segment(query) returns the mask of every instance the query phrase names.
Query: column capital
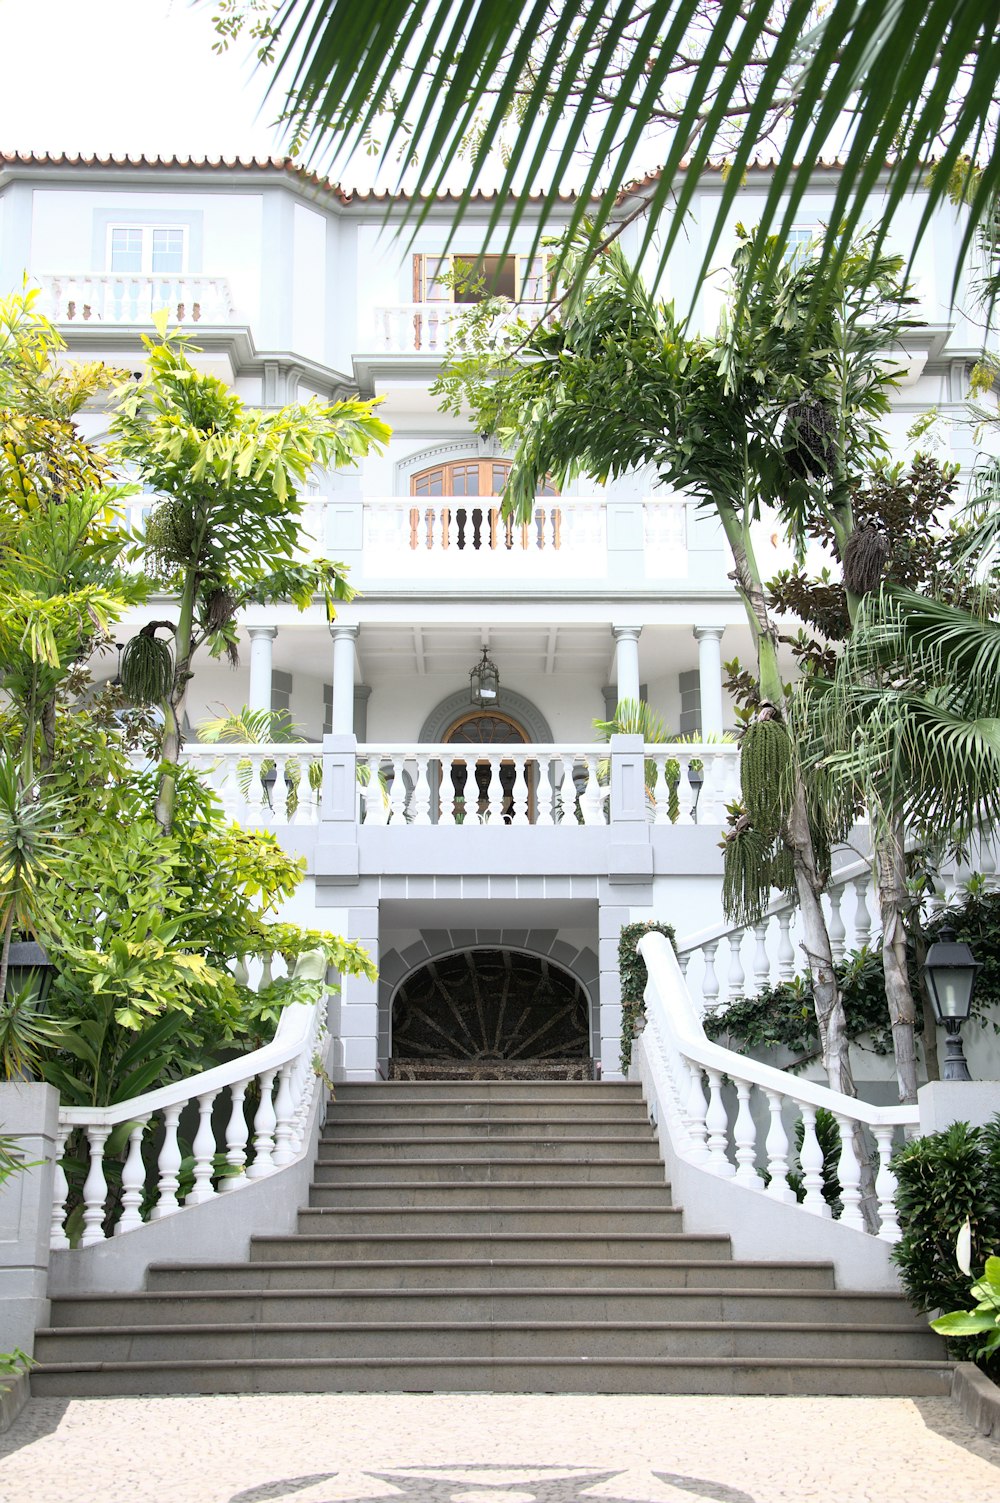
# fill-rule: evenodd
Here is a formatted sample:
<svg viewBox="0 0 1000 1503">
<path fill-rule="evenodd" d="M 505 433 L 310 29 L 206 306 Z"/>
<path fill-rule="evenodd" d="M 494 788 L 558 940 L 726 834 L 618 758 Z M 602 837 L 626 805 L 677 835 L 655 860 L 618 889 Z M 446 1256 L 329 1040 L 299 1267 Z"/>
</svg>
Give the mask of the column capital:
<svg viewBox="0 0 1000 1503">
<path fill-rule="evenodd" d="M 692 629 L 693 636 L 697 641 L 708 640 L 720 641 L 726 629 L 725 626 L 694 626 Z"/>
<path fill-rule="evenodd" d="M 347 624 L 337 621 L 329 622 L 329 631 L 333 640 L 344 639 L 356 640 L 359 636 L 360 628 L 359 623 Z"/>
<path fill-rule="evenodd" d="M 616 641 L 638 641 L 643 629 L 641 625 L 616 625 L 612 624 L 612 635 Z"/>
<path fill-rule="evenodd" d="M 274 640 L 278 634 L 278 628 L 275 626 L 250 625 L 245 628 L 251 640 L 260 639 L 267 639 Z"/>
</svg>

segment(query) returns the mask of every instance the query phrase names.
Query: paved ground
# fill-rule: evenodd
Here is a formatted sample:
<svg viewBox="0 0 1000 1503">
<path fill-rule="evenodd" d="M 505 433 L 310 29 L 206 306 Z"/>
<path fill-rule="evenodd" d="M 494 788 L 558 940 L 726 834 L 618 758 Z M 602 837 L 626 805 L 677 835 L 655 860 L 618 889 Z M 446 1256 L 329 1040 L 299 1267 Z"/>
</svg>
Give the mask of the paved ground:
<svg viewBox="0 0 1000 1503">
<path fill-rule="evenodd" d="M 1 1503 L 355 1503 L 379 1499 L 439 1503 L 698 1503 L 974 1503 L 1000 1501 L 1000 1444 L 978 1437 L 949 1400 L 882 1399 L 383 1395 L 51 1400 L 33 1400 L 0 1443 Z"/>
</svg>

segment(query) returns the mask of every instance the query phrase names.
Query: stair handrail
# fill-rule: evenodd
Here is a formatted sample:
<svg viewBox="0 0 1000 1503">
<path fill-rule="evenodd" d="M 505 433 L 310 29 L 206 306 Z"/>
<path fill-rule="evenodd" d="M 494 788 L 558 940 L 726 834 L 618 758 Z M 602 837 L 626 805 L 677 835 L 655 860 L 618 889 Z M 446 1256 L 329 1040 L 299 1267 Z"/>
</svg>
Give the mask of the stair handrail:
<svg viewBox="0 0 1000 1503">
<path fill-rule="evenodd" d="M 802 1121 L 803 1139 L 799 1154 L 805 1211 L 830 1218 L 831 1210 L 823 1194 L 824 1155 L 816 1131 L 816 1112 L 822 1108 L 831 1113 L 840 1129 L 841 1149 L 837 1167 L 842 1202 L 841 1223 L 867 1231 L 861 1208 L 861 1162 L 857 1144 L 859 1127 L 869 1128 L 877 1146 L 879 1166 L 874 1185 L 878 1204 L 879 1238 L 892 1243 L 901 1236 L 893 1203 L 897 1185 L 889 1164 L 896 1132 L 919 1125 L 917 1105 L 877 1107 L 734 1052 L 708 1038 L 671 945 L 664 935 L 652 932 L 639 940 L 638 949 L 647 967 L 648 980 L 644 995 L 646 1023 L 635 1044 L 637 1072 L 646 1072 L 672 1145 L 680 1156 L 714 1174 L 789 1205 L 799 1200 L 789 1180 L 791 1148 L 783 1113 L 791 1111 Z M 755 1087 L 766 1099 L 768 1126 L 765 1142 L 760 1146 L 750 1096 Z M 734 1085 L 738 1105 L 732 1120 L 722 1092 L 724 1077 Z M 767 1180 L 758 1171 L 758 1153 L 761 1146 Z M 708 1100 L 702 1080 L 708 1079 Z"/>
<path fill-rule="evenodd" d="M 69 1135 L 79 1127 L 86 1133 L 90 1165 L 83 1189 L 83 1230 L 78 1246 L 85 1247 L 104 1240 L 109 1186 L 104 1171 L 105 1144 L 114 1126 L 134 1122 L 122 1175 L 122 1213 L 113 1230 L 115 1237 L 144 1224 L 140 1209 L 145 1194 L 147 1173 L 142 1156 L 142 1139 L 148 1123 L 162 1113 L 164 1137 L 157 1159 L 157 1197 L 149 1219 L 158 1220 L 269 1175 L 296 1161 L 304 1150 L 304 1133 L 317 1083 L 316 1059 L 324 1050 L 327 993 L 312 1002 L 292 1002 L 283 1007 L 272 1041 L 249 1053 L 112 1106 L 59 1107 L 52 1223 L 50 1246 L 61 1249 L 71 1246 L 64 1225 L 68 1185 L 61 1161 Z M 176 1132 L 183 1107 L 198 1101 L 199 1125 L 193 1142 L 194 1182 L 182 1203 L 177 1199 L 178 1172 L 183 1164 Z M 322 983 L 328 966 L 324 952 L 315 949 L 297 957 L 294 979 Z M 217 1144 L 211 1109 L 221 1090 L 230 1089 L 231 1106 L 224 1132 L 224 1149 Z M 244 1098 L 256 1081 L 261 1095 L 253 1123 L 252 1156 L 246 1151 L 251 1132 L 244 1114 Z M 223 1152 L 227 1168 L 217 1190 L 211 1182 L 219 1173 L 218 1158 Z"/>
</svg>

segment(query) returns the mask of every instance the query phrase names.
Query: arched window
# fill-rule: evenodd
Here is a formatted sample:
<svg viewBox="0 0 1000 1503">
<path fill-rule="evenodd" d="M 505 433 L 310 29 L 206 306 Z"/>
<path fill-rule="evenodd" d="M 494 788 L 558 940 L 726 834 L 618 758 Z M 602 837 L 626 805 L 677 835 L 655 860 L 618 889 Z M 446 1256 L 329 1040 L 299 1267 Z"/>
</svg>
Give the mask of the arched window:
<svg viewBox="0 0 1000 1503">
<path fill-rule="evenodd" d="M 512 466 L 510 461 L 494 459 L 460 460 L 434 466 L 412 475 L 410 485 L 411 495 L 423 497 L 483 497 L 501 496 Z M 547 478 L 538 489 L 538 495 L 549 497 L 558 495 L 554 486 Z"/>
</svg>

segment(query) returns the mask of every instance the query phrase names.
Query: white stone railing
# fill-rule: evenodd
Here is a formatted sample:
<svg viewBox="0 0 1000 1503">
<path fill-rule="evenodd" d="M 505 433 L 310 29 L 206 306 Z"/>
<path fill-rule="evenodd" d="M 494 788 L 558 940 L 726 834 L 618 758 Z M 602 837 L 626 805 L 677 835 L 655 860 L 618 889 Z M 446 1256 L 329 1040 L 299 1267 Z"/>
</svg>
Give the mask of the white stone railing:
<svg viewBox="0 0 1000 1503">
<path fill-rule="evenodd" d="M 920 1122 L 917 1105 L 877 1108 L 736 1054 L 707 1039 L 671 945 L 663 935 L 649 934 L 638 942 L 649 975 L 645 995 L 646 1024 L 633 1045 L 633 1071 L 641 1077 L 661 1132 L 668 1133 L 675 1154 L 711 1173 L 790 1206 L 799 1200 L 788 1174 L 797 1174 L 803 1191 L 802 1211 L 829 1219 L 833 1212 L 823 1193 L 823 1152 L 817 1133 L 817 1112 L 823 1108 L 835 1118 L 841 1141 L 836 1173 L 840 1183 L 841 1224 L 867 1231 L 862 1209 L 862 1166 L 856 1143 L 863 1133 L 871 1134 L 879 1160 L 874 1182 L 879 1238 L 895 1243 L 900 1235 L 894 1204 L 896 1181 L 889 1164 L 896 1136 Z M 802 1144 L 795 1151 L 795 1122 L 802 1123 Z"/>
<path fill-rule="evenodd" d="M 502 517 L 500 498 L 410 498 L 366 499 L 364 506 L 364 550 L 372 562 L 369 572 L 406 576 L 426 575 L 428 571 L 443 577 L 467 578 L 487 575 L 555 577 L 604 576 L 607 571 L 607 515 L 604 501 L 539 497 L 530 523 L 518 524 Z"/>
<path fill-rule="evenodd" d="M 379 306 L 374 309 L 372 329 L 374 351 L 387 353 L 437 355 L 444 354 L 451 326 L 469 311 L 469 305 L 440 302 L 412 302 Z M 521 316 L 529 320 L 537 319 L 544 313 L 545 305 L 540 303 L 511 304 L 504 312 L 511 317 Z"/>
<path fill-rule="evenodd" d="M 256 744 L 219 743 L 211 744 L 188 743 L 182 753 L 184 761 L 194 766 L 207 784 L 218 794 L 227 818 L 245 827 L 262 827 L 317 824 L 320 815 L 320 786 L 322 775 L 322 743 Z"/>
<path fill-rule="evenodd" d="M 83 1229 L 77 1246 L 86 1247 L 107 1239 L 118 1192 L 109 1186 L 105 1165 L 106 1144 L 115 1127 L 129 1125 L 126 1156 L 121 1171 L 120 1212 L 110 1231 L 116 1237 L 142 1226 L 146 1220 L 157 1221 L 268 1176 L 295 1161 L 303 1150 L 303 1137 L 317 1083 L 315 1060 L 323 1051 L 326 1028 L 326 995 L 314 1004 L 291 1003 L 283 1009 L 273 1041 L 261 1049 L 181 1081 L 109 1107 L 60 1108 L 50 1246 L 56 1250 L 70 1247 L 66 1224 L 69 1187 L 61 1161 L 71 1134 L 82 1133 L 90 1166 L 82 1189 Z M 181 1201 L 178 1193 L 183 1157 L 177 1134 L 181 1116 L 188 1105 L 198 1112 L 193 1139 L 193 1185 Z M 301 958 L 295 974 L 321 979 L 326 964 L 318 953 Z M 156 1144 L 154 1163 L 147 1165 L 142 1148 L 146 1139 Z M 248 1097 L 258 1097 L 251 1127 L 244 1107 Z M 228 1095 L 227 1110 L 215 1111 L 221 1093 Z"/>
<path fill-rule="evenodd" d="M 165 308 L 172 322 L 183 324 L 231 324 L 237 317 L 227 277 L 195 275 L 108 274 L 54 274 L 40 277 L 42 296 L 39 301 L 40 309 L 55 323 L 151 324 L 154 313 Z"/>
</svg>

